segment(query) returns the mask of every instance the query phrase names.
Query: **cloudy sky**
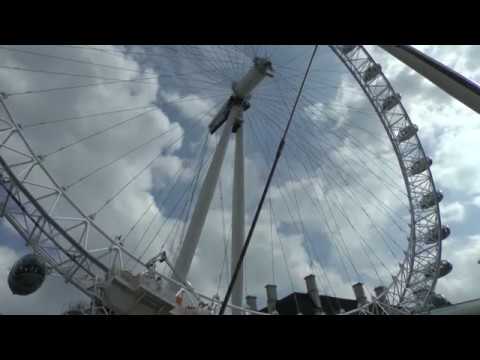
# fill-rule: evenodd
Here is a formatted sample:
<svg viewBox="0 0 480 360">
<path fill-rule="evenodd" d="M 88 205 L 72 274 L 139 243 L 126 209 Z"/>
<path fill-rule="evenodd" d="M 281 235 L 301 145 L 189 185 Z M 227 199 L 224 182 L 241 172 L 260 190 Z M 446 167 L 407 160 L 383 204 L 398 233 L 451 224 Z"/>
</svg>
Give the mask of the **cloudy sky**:
<svg viewBox="0 0 480 360">
<path fill-rule="evenodd" d="M 46 157 L 45 166 L 58 183 L 68 187 L 68 194 L 86 214 L 96 214 L 95 220 L 110 236 L 127 235 L 125 247 L 146 261 L 163 248 L 174 259 L 182 242 L 190 203 L 194 200 L 219 135 L 207 136 L 207 124 L 230 93 L 230 84 L 248 70 L 255 55 L 272 57 L 276 78 L 265 80 L 255 92 L 245 118 L 247 226 L 257 202 L 282 128 L 286 121 L 312 50 L 310 46 L 153 47 L 137 46 L 120 47 L 0 46 L 0 91 L 10 94 L 6 103 L 35 152 Z M 246 260 L 244 292 L 256 295 L 264 302 L 264 285 L 271 282 L 278 284 L 280 296 L 296 291 L 304 291 L 303 277 L 315 272 L 321 293 L 352 298 L 351 283 L 363 280 L 369 289 L 387 280 L 396 270 L 406 244 L 407 216 L 406 200 L 397 163 L 380 123 L 357 85 L 328 48 L 320 47 L 312 67 L 286 148 Z M 480 274 L 480 231 L 475 221 L 480 213 L 480 169 L 476 163 L 480 117 L 456 101 L 375 46 L 366 46 L 398 92 L 410 117 L 420 128 L 419 136 L 426 151 L 433 161 L 434 180 L 445 196 L 441 206 L 443 223 L 450 226 L 452 234 L 444 243 L 442 256 L 454 265 L 453 272 L 438 282 L 437 292 L 456 302 L 480 296 L 475 280 Z M 233 149 L 232 143 L 228 149 L 221 176 L 188 280 L 205 295 L 223 294 L 227 284 L 230 234 Z M 39 291 L 28 297 L 12 296 L 6 281 L 9 267 L 29 249 L 7 223 L 3 222 L 0 229 L 0 313 L 60 313 L 83 296 L 59 277 L 50 276 Z M 421 50 L 452 67 L 473 80 L 480 81 L 480 70 L 474 65 L 480 51 L 478 46 L 417 46 Z M 91 234 L 90 251 L 107 245 L 99 235 Z M 68 205 L 58 204 L 58 214 L 68 214 Z"/>
</svg>

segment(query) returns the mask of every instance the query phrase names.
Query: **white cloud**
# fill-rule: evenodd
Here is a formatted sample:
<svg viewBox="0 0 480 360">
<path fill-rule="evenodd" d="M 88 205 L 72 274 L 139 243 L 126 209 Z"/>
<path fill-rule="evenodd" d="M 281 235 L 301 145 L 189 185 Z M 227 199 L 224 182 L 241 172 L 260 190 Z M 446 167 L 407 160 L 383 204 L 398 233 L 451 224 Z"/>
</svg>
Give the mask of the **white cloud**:
<svg viewBox="0 0 480 360">
<path fill-rule="evenodd" d="M 465 215 L 465 208 L 462 204 L 458 202 L 453 202 L 455 203 L 445 204 L 441 204 L 440 208 L 442 216 L 442 221 L 445 223 L 460 223 L 464 221 Z"/>
<path fill-rule="evenodd" d="M 179 109 L 183 115 L 185 115 L 189 120 L 198 122 L 199 114 L 201 114 L 201 123 L 203 126 L 207 126 L 213 117 L 215 113 L 214 108 L 218 109 L 220 107 L 215 107 L 218 103 L 204 97 L 200 97 L 196 94 L 192 94 L 184 96 L 180 96 L 179 94 L 171 92 L 161 91 L 163 97 L 168 102 L 178 101 L 175 103 L 175 107 Z"/>
<path fill-rule="evenodd" d="M 478 207 L 480 207 L 480 196 L 477 196 L 473 198 L 472 203 L 474 205 Z"/>
<path fill-rule="evenodd" d="M 465 239 L 452 238 L 444 243 L 443 250 L 443 255 L 453 264 L 453 269 L 450 274 L 439 280 L 437 290 L 445 295 L 452 303 L 464 301 L 480 297 L 480 288 L 477 286 L 480 275 L 480 266 L 478 262 L 480 259 L 480 234 L 470 236 Z"/>
</svg>

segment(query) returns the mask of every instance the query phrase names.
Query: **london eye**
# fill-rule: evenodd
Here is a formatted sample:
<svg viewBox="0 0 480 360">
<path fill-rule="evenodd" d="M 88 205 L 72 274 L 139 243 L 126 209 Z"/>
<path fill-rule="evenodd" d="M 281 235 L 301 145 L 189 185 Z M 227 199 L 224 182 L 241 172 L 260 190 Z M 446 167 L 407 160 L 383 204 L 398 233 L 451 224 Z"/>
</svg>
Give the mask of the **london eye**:
<svg viewBox="0 0 480 360">
<path fill-rule="evenodd" d="M 421 145 L 421 129 L 410 119 L 401 98 L 364 45 L 305 46 L 199 45 L 169 46 L 1 46 L 0 81 L 0 213 L 30 251 L 11 268 L 8 281 L 12 293 L 24 297 L 38 290 L 48 276 L 59 275 L 105 314 L 218 314 L 230 287 L 226 314 L 264 314 L 277 312 L 270 302 L 280 294 L 297 294 L 305 278 L 308 290 L 330 297 L 333 308 L 327 311 L 316 296 L 311 297 L 319 313 L 354 314 L 414 314 L 426 311 L 436 298 L 436 282 L 452 270 L 452 265 L 442 257 L 442 242 L 450 236 L 450 227 L 442 223 L 439 205 L 444 196 L 435 183 L 431 169 L 433 162 Z M 355 295 L 354 305 L 346 309 L 340 301 Z M 244 249 L 247 233 L 252 245 Z M 270 172 L 277 155 L 276 173 Z"/>
</svg>

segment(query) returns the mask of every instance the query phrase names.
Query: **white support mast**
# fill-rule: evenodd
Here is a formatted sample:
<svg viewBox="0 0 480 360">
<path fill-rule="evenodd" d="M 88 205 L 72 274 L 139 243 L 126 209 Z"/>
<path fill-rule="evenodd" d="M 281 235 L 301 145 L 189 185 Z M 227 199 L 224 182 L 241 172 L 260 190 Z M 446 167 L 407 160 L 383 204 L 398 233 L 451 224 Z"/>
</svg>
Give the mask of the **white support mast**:
<svg viewBox="0 0 480 360">
<path fill-rule="evenodd" d="M 243 133 L 242 118 L 239 118 L 234 126 L 236 133 L 234 168 L 233 189 L 232 214 L 232 235 L 231 258 L 231 274 L 233 274 L 240 255 L 245 238 L 245 197 L 244 174 L 244 148 Z M 232 304 L 236 306 L 241 306 L 243 297 L 243 265 L 235 282 L 232 292 Z M 232 314 L 239 314 L 238 310 L 234 310 Z"/>
<path fill-rule="evenodd" d="M 244 111 L 250 107 L 248 101 L 252 92 L 266 76 L 273 77 L 271 63 L 268 59 L 260 58 L 254 58 L 254 64 L 243 78 L 231 85 L 233 93 L 209 125 L 210 132 L 213 133 L 224 124 L 222 134 L 206 176 L 203 183 L 180 251 L 173 270 L 174 277 L 179 281 L 185 283 L 206 219 L 218 180 L 231 132 L 233 131 L 236 135 L 233 194 L 232 227 L 232 269 L 234 268 L 239 257 L 245 237 L 244 158 L 242 116 Z M 232 301 L 233 305 L 242 306 L 243 276 L 240 276 L 236 282 Z"/>
<path fill-rule="evenodd" d="M 240 106 L 233 106 L 229 114 L 210 166 L 199 193 L 198 199 L 180 251 L 174 269 L 174 275 L 178 281 L 184 282 L 190 269 L 193 258 L 198 245 L 199 240 L 214 193 L 218 180 L 235 118 L 238 117 L 242 110 Z"/>
</svg>

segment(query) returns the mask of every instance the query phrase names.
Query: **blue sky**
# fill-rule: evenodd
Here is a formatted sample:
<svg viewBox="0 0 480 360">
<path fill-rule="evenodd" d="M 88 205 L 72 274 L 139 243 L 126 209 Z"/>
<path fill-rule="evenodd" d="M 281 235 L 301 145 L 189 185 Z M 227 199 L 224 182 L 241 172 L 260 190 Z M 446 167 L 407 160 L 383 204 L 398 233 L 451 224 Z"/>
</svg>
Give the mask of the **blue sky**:
<svg viewBox="0 0 480 360">
<path fill-rule="evenodd" d="M 125 47 L 94 46 L 104 51 L 54 46 L 11 47 L 15 49 L 57 56 L 53 58 L 2 49 L 2 65 L 111 78 L 152 77 L 147 83 L 131 83 L 56 91 L 46 94 L 12 96 L 7 103 L 15 118 L 24 125 L 88 114 L 155 104 L 155 111 L 128 125 L 54 155 L 47 166 L 62 185 L 70 183 L 152 136 L 168 129 L 171 133 L 72 189 L 71 195 L 86 212 L 96 209 L 161 150 L 161 157 L 98 217 L 98 221 L 110 234 L 125 234 L 149 203 L 155 203 L 128 241 L 132 249 L 151 219 L 153 225 L 138 250 L 153 256 L 165 240 L 173 257 L 182 232 L 175 232 L 175 220 L 181 220 L 180 211 L 170 213 L 183 192 L 189 187 L 194 175 L 193 168 L 200 156 L 208 121 L 230 92 L 230 83 L 246 71 L 254 54 L 272 56 L 276 77 L 259 88 L 246 115 L 247 225 L 267 175 L 268 163 L 272 158 L 279 135 L 278 125 L 285 124 L 312 47 L 236 47 L 228 52 L 226 47 L 199 48 Z M 389 276 L 377 263 L 381 277 L 377 280 L 364 248 L 342 218 L 342 209 L 390 268 L 402 254 L 395 244 L 406 245 L 405 237 L 396 227 L 396 221 L 404 228 L 400 173 L 380 124 L 369 104 L 352 78 L 328 48 L 320 47 L 309 81 L 271 192 L 277 230 L 272 231 L 270 210 L 264 211 L 247 259 L 245 291 L 263 297 L 264 285 L 276 278 L 281 296 L 294 290 L 304 291 L 303 277 L 314 271 L 322 292 L 352 297 L 351 281 L 362 280 L 373 286 Z M 413 122 L 419 125 L 422 144 L 434 161 L 432 170 L 437 185 L 445 195 L 442 205 L 443 221 L 451 227 L 452 235 L 444 244 L 444 257 L 453 263 L 454 271 L 439 282 L 437 289 L 453 301 L 460 301 L 480 295 L 474 284 L 479 275 L 480 235 L 476 221 L 480 212 L 480 183 L 476 155 L 478 134 L 480 127 L 479 117 L 375 46 L 366 46 L 398 91 Z M 230 224 L 231 164 L 233 152 L 230 145 L 222 173 L 222 190 L 216 193 L 190 276 L 192 284 L 210 296 L 216 292 L 219 274 L 223 277 L 220 290 L 226 286 L 227 273 L 222 269 L 224 246 Z M 36 153 L 45 154 L 144 110 L 63 122 L 56 125 L 31 128 L 25 132 Z M 4 277 L 0 281 L 1 313 L 58 313 L 79 296 L 77 291 L 53 277 L 35 294 L 27 298 L 12 297 Z M 93 83 L 101 80 L 0 68 L 1 90 L 10 93 Z M 474 62 L 480 49 L 475 46 L 418 46 L 424 51 L 476 81 L 480 78 Z M 1 226 L 0 265 L 3 274 L 26 249 L 23 242 L 7 227 Z M 363 214 L 360 204 L 396 243 L 384 244 L 372 229 L 371 220 Z M 149 248 L 145 246 L 163 221 L 167 224 Z M 384 202 L 394 209 L 396 220 L 378 208 Z M 209 137 L 206 154 L 213 152 L 217 137 Z M 307 163 L 308 157 L 301 149 L 311 149 L 316 164 Z M 360 271 L 358 280 L 349 262 L 351 256 Z M 345 256 L 342 234 L 353 255 Z M 382 174 L 382 182 L 371 176 L 372 171 Z M 92 64 L 68 62 L 65 58 L 80 60 Z M 175 188 L 169 199 L 164 201 L 173 183 Z M 291 284 L 286 267 L 294 278 Z M 180 135 L 182 140 L 169 146 Z M 370 157 L 370 150 L 381 160 Z M 312 166 L 307 174 L 305 164 Z M 372 199 L 371 190 L 379 197 Z M 337 224 L 343 231 L 334 231 Z"/>
</svg>

